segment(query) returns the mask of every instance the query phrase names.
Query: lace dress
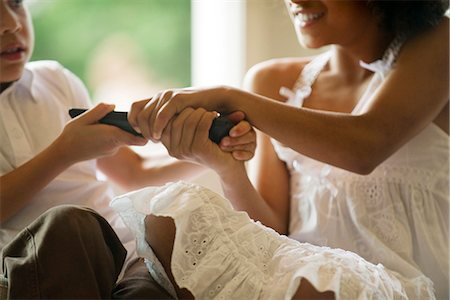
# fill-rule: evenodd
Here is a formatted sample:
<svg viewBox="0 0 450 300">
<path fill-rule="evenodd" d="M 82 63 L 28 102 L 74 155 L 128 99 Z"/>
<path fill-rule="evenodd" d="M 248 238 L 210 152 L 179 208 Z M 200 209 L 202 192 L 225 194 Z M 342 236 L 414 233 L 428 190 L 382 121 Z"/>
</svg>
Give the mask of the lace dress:
<svg viewBox="0 0 450 300">
<path fill-rule="evenodd" d="M 417 261 L 414 248 L 418 244 L 431 253 L 442 253 L 442 249 L 426 247 L 441 233 L 428 231 L 429 226 L 445 220 L 435 221 L 435 216 L 445 214 L 444 208 L 429 202 L 430 197 L 444 199 L 448 194 L 445 184 L 438 179 L 447 176 L 441 157 L 437 166 L 432 158 L 430 163 L 441 173 L 437 176 L 422 169 L 430 164 L 429 152 L 412 140 L 411 148 L 417 149 L 412 158 L 404 154 L 390 158 L 395 162 L 387 169 L 382 166 L 369 176 L 358 176 L 311 160 L 275 142 L 280 158 L 287 162 L 292 178 L 292 210 L 291 237 L 283 236 L 253 220 L 244 212 L 235 212 L 228 200 L 203 187 L 182 182 L 170 183 L 161 187 L 150 187 L 115 198 L 111 205 L 120 215 L 136 236 L 138 254 L 145 258 L 150 274 L 176 298 L 174 290 L 160 263 L 145 240 L 144 218 L 148 214 L 173 217 L 177 228 L 172 257 L 172 271 L 177 284 L 190 290 L 196 299 L 291 299 L 304 277 L 319 291 L 333 291 L 338 299 L 434 299 L 433 283 L 419 271 L 418 265 L 405 258 L 412 256 Z M 317 73 L 291 94 L 294 106 L 307 95 Z M 325 64 L 329 54 L 323 54 L 305 70 L 319 68 L 318 73 Z M 432 127 L 427 137 L 439 140 L 440 147 L 444 146 L 444 134 Z M 417 220 L 417 230 L 423 230 L 424 235 L 415 235 L 407 230 L 411 220 Z M 411 165 L 417 161 L 419 153 L 422 158 L 420 171 Z M 414 195 L 412 200 L 392 201 L 403 195 Z M 431 205 L 436 209 L 432 212 L 424 213 Z M 396 268 L 397 272 L 385 267 L 385 263 Z M 335 244 L 342 239 L 346 241 L 341 243 L 343 250 Z M 386 193 L 392 194 L 394 199 L 386 200 Z M 404 168 L 401 160 L 407 160 L 408 164 Z M 417 237 L 426 239 L 418 243 Z M 398 244 L 402 244 L 401 249 L 393 246 Z M 427 199 L 422 198 L 426 189 Z M 445 248 L 445 242 L 438 247 Z M 389 189 L 396 184 L 397 188 Z"/>
<path fill-rule="evenodd" d="M 449 136 L 432 122 L 426 128 L 368 175 L 362 176 L 325 164 L 302 155 L 273 140 L 273 144 L 280 159 L 286 162 L 289 169 L 291 181 L 290 237 L 303 242 L 349 250 L 374 263 L 381 263 L 388 268 L 409 277 L 421 271 L 433 281 L 437 299 L 449 299 Z M 382 59 L 371 64 L 360 63 L 362 66 L 375 72 L 367 90 L 354 109 L 352 114 L 359 114 L 394 65 L 396 57 L 402 43 L 398 38 L 391 45 Z M 292 91 L 283 88 L 280 92 L 289 98 L 288 103 L 300 107 L 304 99 L 310 95 L 313 82 L 329 59 L 330 53 L 325 53 L 314 60 L 304 68 Z"/>
</svg>

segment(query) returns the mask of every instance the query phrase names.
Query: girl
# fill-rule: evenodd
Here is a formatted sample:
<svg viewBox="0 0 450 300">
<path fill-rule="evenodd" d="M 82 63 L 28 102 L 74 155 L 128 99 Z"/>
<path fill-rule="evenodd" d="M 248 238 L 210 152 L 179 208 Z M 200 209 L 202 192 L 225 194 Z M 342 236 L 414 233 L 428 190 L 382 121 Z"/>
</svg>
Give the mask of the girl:
<svg viewBox="0 0 450 300">
<path fill-rule="evenodd" d="M 148 138 L 161 139 L 175 157 L 187 157 L 216 169 L 220 175 L 225 194 L 235 209 L 247 212 L 250 217 L 263 223 L 264 227 L 229 209 L 224 201 L 202 189 L 178 184 L 159 190 L 145 191 L 120 199 L 128 203 L 152 204 L 138 211 L 145 216 L 146 238 L 179 294 L 203 298 L 217 296 L 263 298 L 328 296 L 345 299 L 366 298 L 429 298 L 448 299 L 448 224 L 449 194 L 448 103 L 449 99 L 448 20 L 444 15 L 448 1 L 286 1 L 300 42 L 311 49 L 332 44 L 331 50 L 312 58 L 274 60 L 257 65 L 248 74 L 246 84 L 251 93 L 227 87 L 163 91 L 149 100 L 134 103 L 129 120 Z M 244 164 L 234 161 L 207 141 L 202 130 L 183 138 L 177 133 L 182 126 L 202 128 L 206 112 L 198 107 L 226 113 L 236 110 L 245 111 L 248 121 L 261 130 L 253 186 L 247 176 Z M 172 217 L 177 229 L 172 253 L 173 232 L 161 233 L 164 224 L 173 230 Z M 181 149 L 174 149 L 175 140 L 187 145 Z M 148 261 L 155 261 L 148 248 Z M 267 226 L 288 237 L 278 236 Z M 144 227 L 138 227 L 142 239 Z M 185 205 L 189 195 L 190 206 Z"/>
</svg>

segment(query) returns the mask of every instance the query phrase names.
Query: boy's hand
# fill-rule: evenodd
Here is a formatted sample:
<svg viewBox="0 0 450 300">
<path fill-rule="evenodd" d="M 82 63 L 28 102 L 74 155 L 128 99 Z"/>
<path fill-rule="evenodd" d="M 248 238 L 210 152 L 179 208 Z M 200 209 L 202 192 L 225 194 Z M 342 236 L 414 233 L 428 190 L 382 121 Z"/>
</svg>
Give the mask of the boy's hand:
<svg viewBox="0 0 450 300">
<path fill-rule="evenodd" d="M 115 154 L 120 147 L 128 145 L 145 145 L 147 140 L 143 138 L 135 136 L 120 129 L 114 126 L 99 124 L 98 121 L 114 109 L 114 105 L 100 103 L 98 105 L 70 121 L 65 127 L 61 134 L 55 142 L 64 157 L 73 163 L 81 161 Z"/>
</svg>

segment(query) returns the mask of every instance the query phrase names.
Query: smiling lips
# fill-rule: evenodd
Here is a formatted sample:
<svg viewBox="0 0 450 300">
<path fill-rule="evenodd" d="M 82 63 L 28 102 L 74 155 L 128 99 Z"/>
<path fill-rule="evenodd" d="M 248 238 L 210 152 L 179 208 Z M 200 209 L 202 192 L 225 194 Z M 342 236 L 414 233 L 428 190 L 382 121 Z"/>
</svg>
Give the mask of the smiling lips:
<svg viewBox="0 0 450 300">
<path fill-rule="evenodd" d="M 293 13 L 295 17 L 299 19 L 300 22 L 302 27 L 308 26 L 317 20 L 323 17 L 325 14 L 324 12 L 316 13 L 308 13 L 300 11 L 294 11 Z"/>
</svg>

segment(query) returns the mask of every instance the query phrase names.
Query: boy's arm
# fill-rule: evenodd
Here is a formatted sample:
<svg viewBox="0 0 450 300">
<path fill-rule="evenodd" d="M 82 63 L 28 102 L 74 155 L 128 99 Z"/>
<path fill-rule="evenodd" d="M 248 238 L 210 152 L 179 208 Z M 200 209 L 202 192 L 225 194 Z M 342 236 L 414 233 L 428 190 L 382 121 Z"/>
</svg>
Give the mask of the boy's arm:
<svg viewBox="0 0 450 300">
<path fill-rule="evenodd" d="M 207 169 L 199 165 L 185 161 L 181 161 L 164 154 L 151 155 L 151 157 L 142 157 L 131 149 L 127 147 L 123 147 L 113 156 L 108 156 L 97 159 L 97 166 L 102 172 L 116 183 L 122 188 L 128 191 L 138 189 L 150 185 L 162 185 L 170 182 L 192 178 L 200 174 Z"/>
<path fill-rule="evenodd" d="M 36 194 L 48 185 L 54 178 L 71 165 L 69 158 L 63 149 L 56 143 L 55 142 L 31 160 L 14 170 L 0 177 L 0 223 L 4 223 L 8 219 L 29 203 L 35 194 Z"/>
<path fill-rule="evenodd" d="M 12 171 L 0 177 L 0 223 L 5 222 L 9 218 L 13 216 L 21 209 L 31 202 L 34 196 L 50 183 L 53 179 L 71 165 L 78 162 L 116 153 L 119 148 L 125 145 L 144 145 L 146 140 L 132 135 L 114 126 L 98 124 L 98 120 L 114 109 L 115 106 L 100 104 L 81 116 L 68 123 L 59 137 L 49 146 L 35 157 L 26 163 Z"/>
</svg>

